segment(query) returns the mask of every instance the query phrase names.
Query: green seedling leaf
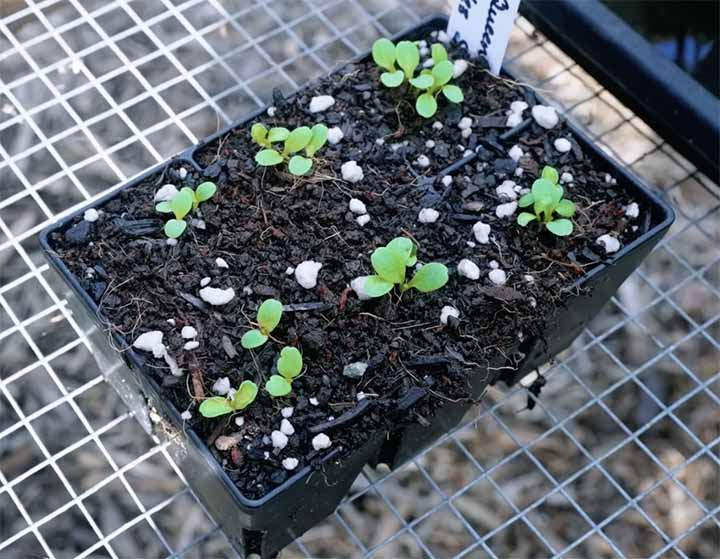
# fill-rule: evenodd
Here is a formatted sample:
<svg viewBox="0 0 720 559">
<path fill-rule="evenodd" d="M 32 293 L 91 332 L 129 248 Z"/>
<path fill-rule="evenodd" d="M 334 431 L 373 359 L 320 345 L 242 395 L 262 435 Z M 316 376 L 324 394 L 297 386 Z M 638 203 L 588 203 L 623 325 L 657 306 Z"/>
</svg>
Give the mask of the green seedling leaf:
<svg viewBox="0 0 720 559">
<path fill-rule="evenodd" d="M 432 75 L 426 74 L 422 74 L 419 76 L 409 80 L 409 83 L 415 87 L 422 90 L 426 90 L 434 86 L 434 79 Z"/>
<path fill-rule="evenodd" d="M 169 201 L 165 201 L 158 203 L 155 207 L 156 211 L 160 213 L 172 213 L 172 208 Z"/>
<path fill-rule="evenodd" d="M 165 223 L 164 231 L 167 237 L 175 239 L 181 236 L 185 230 L 187 226 L 186 222 L 182 220 L 172 219 Z"/>
<path fill-rule="evenodd" d="M 241 344 L 243 348 L 248 349 L 253 349 L 261 346 L 268 340 L 268 336 L 264 334 L 258 330 L 252 329 L 254 330 L 250 330 L 243 335 L 241 339 Z"/>
<path fill-rule="evenodd" d="M 203 202 L 211 198 L 217 192 L 217 187 L 215 183 L 207 181 L 202 183 L 196 187 L 195 194 L 196 197 L 199 202 Z"/>
<path fill-rule="evenodd" d="M 430 118 L 436 113 L 437 109 L 437 104 L 436 100 L 434 96 L 428 93 L 424 93 L 417 98 L 416 105 L 416 110 L 418 114 L 425 118 Z"/>
<path fill-rule="evenodd" d="M 287 128 L 281 127 L 275 127 L 270 129 L 268 133 L 267 138 L 270 143 L 279 142 L 284 142 L 289 136 L 290 132 Z"/>
<path fill-rule="evenodd" d="M 519 207 L 523 208 L 532 205 L 534 202 L 534 197 L 532 193 L 527 193 L 521 197 L 518 202 Z"/>
<path fill-rule="evenodd" d="M 244 380 L 236 391 L 232 403 L 235 412 L 246 408 L 255 400 L 258 392 L 258 388 L 256 384 L 249 380 Z"/>
<path fill-rule="evenodd" d="M 264 147 L 267 143 L 266 139 L 268 134 L 268 131 L 266 127 L 260 123 L 257 123 L 252 126 L 251 131 L 251 137 L 255 143 Z"/>
<path fill-rule="evenodd" d="M 283 158 L 280 153 L 273 149 L 265 149 L 256 154 L 255 159 L 258 164 L 262 166 L 272 166 L 277 165 L 283 162 Z"/>
<path fill-rule="evenodd" d="M 311 139 L 305 149 L 306 155 L 310 158 L 314 156 L 316 152 L 324 146 L 327 140 L 328 134 L 328 128 L 323 124 L 315 124 L 311 130 Z"/>
<path fill-rule="evenodd" d="M 257 321 L 263 333 L 268 334 L 274 330 L 281 320 L 283 309 L 282 303 L 275 299 L 267 299 L 259 307 L 257 315 Z"/>
<path fill-rule="evenodd" d="M 571 234 L 573 230 L 573 224 L 570 220 L 566 219 L 558 219 L 550 222 L 546 224 L 547 229 L 551 232 L 557 236 L 567 236 Z"/>
<path fill-rule="evenodd" d="M 559 176 L 558 171 L 554 168 L 549 166 L 545 166 L 541 174 L 541 178 L 548 180 L 553 184 L 557 184 L 559 181 Z"/>
<path fill-rule="evenodd" d="M 226 397 L 212 397 L 203 401 L 199 407 L 199 411 L 204 417 L 209 418 L 217 417 L 234 412 L 232 404 Z"/>
<path fill-rule="evenodd" d="M 550 180 L 541 178 L 534 181 L 531 191 L 535 199 L 544 199 L 545 203 L 552 202 L 557 196 L 559 187 L 551 182 Z"/>
<path fill-rule="evenodd" d="M 523 212 L 518 215 L 517 222 L 519 225 L 524 227 L 528 225 L 529 223 L 537 218 L 535 215 L 527 212 Z"/>
<path fill-rule="evenodd" d="M 412 279 L 408 284 L 406 289 L 415 288 L 419 291 L 425 293 L 439 289 L 445 285 L 448 281 L 448 270 L 445 265 L 438 263 L 431 263 L 421 266 Z"/>
<path fill-rule="evenodd" d="M 554 211 L 561 216 L 566 217 L 570 217 L 574 215 L 575 211 L 575 204 L 569 200 L 565 199 L 560 201 Z"/>
<path fill-rule="evenodd" d="M 312 166 L 312 160 L 299 155 L 295 155 L 290 159 L 288 167 L 290 173 L 296 176 L 301 176 L 307 174 L 311 170 Z"/>
<path fill-rule="evenodd" d="M 284 378 L 278 375 L 272 375 L 265 385 L 266 391 L 273 397 L 282 397 L 288 395 L 291 391 L 292 387 L 290 382 Z"/>
<path fill-rule="evenodd" d="M 444 95 L 450 102 L 458 104 L 464 102 L 464 95 L 462 91 L 458 86 L 454 85 L 446 85 L 442 88 L 442 92 Z"/>
<path fill-rule="evenodd" d="M 395 284 L 402 284 L 405 279 L 405 264 L 406 260 L 400 252 L 386 247 L 382 247 L 375 250 L 371 256 L 371 263 L 377 275 L 387 282 Z"/>
<path fill-rule="evenodd" d="M 416 254 L 416 246 L 411 240 L 406 237 L 397 237 L 387 244 L 387 248 L 394 250 L 401 254 L 405 261 L 406 267 L 414 266 L 417 261 Z"/>
<path fill-rule="evenodd" d="M 431 56 L 434 63 L 437 64 L 443 61 L 448 61 L 448 56 L 447 51 L 443 45 L 439 43 L 436 43 L 431 46 Z"/>
<path fill-rule="evenodd" d="M 303 126 L 293 130 L 285 141 L 284 152 L 290 154 L 298 152 L 305 148 L 311 140 L 312 136 L 312 132 L 309 127 Z"/>
<path fill-rule="evenodd" d="M 372 56 L 374 61 L 378 66 L 391 72 L 395 70 L 394 64 L 396 59 L 396 49 L 394 44 L 387 38 L 380 38 L 374 42 L 372 49 Z"/>
<path fill-rule="evenodd" d="M 400 41 L 396 48 L 396 56 L 398 65 L 402 68 L 407 79 L 411 79 L 419 63 L 419 51 L 415 43 L 408 41 Z"/>
<path fill-rule="evenodd" d="M 438 63 L 432 68 L 432 74 L 436 87 L 442 86 L 448 83 L 452 79 L 453 73 L 453 64 L 446 60 Z"/>
<path fill-rule="evenodd" d="M 278 373 L 287 380 L 291 380 L 299 374 L 302 369 L 302 356 L 298 349 L 291 347 L 284 347 L 281 352 L 277 364 Z"/>
<path fill-rule="evenodd" d="M 369 297 L 380 297 L 386 294 L 392 289 L 394 284 L 384 280 L 378 276 L 369 276 L 366 280 L 363 286 L 363 290 Z"/>
<path fill-rule="evenodd" d="M 192 190 L 188 188 L 184 188 L 176 194 L 170 202 L 171 209 L 177 220 L 183 219 L 192 209 L 194 200 L 194 194 Z"/>
<path fill-rule="evenodd" d="M 397 70 L 393 72 L 385 72 L 381 74 L 380 79 L 383 84 L 384 85 L 389 88 L 394 88 L 399 86 L 403 83 L 405 76 L 403 70 Z"/>
</svg>

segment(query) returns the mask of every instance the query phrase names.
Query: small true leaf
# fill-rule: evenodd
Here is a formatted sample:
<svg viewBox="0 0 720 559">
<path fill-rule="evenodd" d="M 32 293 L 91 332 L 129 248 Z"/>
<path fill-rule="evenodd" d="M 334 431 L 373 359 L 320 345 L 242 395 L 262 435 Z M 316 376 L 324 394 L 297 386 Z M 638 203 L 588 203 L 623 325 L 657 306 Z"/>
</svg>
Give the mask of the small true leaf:
<svg viewBox="0 0 720 559">
<path fill-rule="evenodd" d="M 233 398 L 232 404 L 235 410 L 236 411 L 244 409 L 250 405 L 255 399 L 257 395 L 258 389 L 257 385 L 253 382 L 249 380 L 244 380 L 236 391 Z"/>
<path fill-rule="evenodd" d="M 305 149 L 307 157 L 313 157 L 315 153 L 325 145 L 328 135 L 328 128 L 323 124 L 315 124 L 311 130 L 311 139 Z"/>
<path fill-rule="evenodd" d="M 442 90 L 444 95 L 450 102 L 455 103 L 462 103 L 464 100 L 464 95 L 462 91 L 458 86 L 454 85 L 445 85 Z"/>
<path fill-rule="evenodd" d="M 385 72 L 381 74 L 380 79 L 381 81 L 386 87 L 393 88 L 400 86 L 402 84 L 405 77 L 403 70 L 397 70 L 393 72 Z"/>
<path fill-rule="evenodd" d="M 413 287 L 424 293 L 430 292 L 442 288 L 448 281 L 448 270 L 445 265 L 438 263 L 430 263 L 422 266 L 416 273 L 408 285 L 408 287 Z"/>
<path fill-rule="evenodd" d="M 403 70 L 406 76 L 409 80 L 413 75 L 419 63 L 419 51 L 415 43 L 408 41 L 402 41 L 397 44 L 396 51 L 397 63 Z"/>
<path fill-rule="evenodd" d="M 243 348 L 248 349 L 253 349 L 258 347 L 264 344 L 268 340 L 268 336 L 267 336 L 258 330 L 252 329 L 254 330 L 250 330 L 243 335 L 241 339 L 241 344 Z"/>
<path fill-rule="evenodd" d="M 290 173 L 296 176 L 301 176 L 307 174 L 311 170 L 312 166 L 312 160 L 299 155 L 295 155 L 290 159 L 288 167 Z"/>
<path fill-rule="evenodd" d="M 293 347 L 284 347 L 281 352 L 277 364 L 277 369 L 279 374 L 286 379 L 290 380 L 299 374 L 302 369 L 302 356 L 298 349 Z"/>
<path fill-rule="evenodd" d="M 202 183 L 198 185 L 195 191 L 195 195 L 200 203 L 209 199 L 214 195 L 217 190 L 217 187 L 215 183 L 208 181 Z"/>
<path fill-rule="evenodd" d="M 519 207 L 527 207 L 533 204 L 534 202 L 534 197 L 532 193 L 527 193 L 521 197 L 518 202 Z"/>
<path fill-rule="evenodd" d="M 570 217 L 574 215 L 575 211 L 575 204 L 569 200 L 563 198 L 559 203 L 555 209 L 556 213 L 564 217 Z"/>
<path fill-rule="evenodd" d="M 312 138 L 312 130 L 308 127 L 304 126 L 295 129 L 291 132 L 285 142 L 284 152 L 291 154 L 300 151 L 306 147 Z"/>
<path fill-rule="evenodd" d="M 431 56 L 434 63 L 437 64 L 440 62 L 448 60 L 448 55 L 446 50 L 444 46 L 440 43 L 436 43 L 431 46 Z"/>
<path fill-rule="evenodd" d="M 439 87 L 448 83 L 452 79 L 453 73 L 453 64 L 446 60 L 438 63 L 432 68 L 432 75 L 434 79 L 435 85 Z"/>
<path fill-rule="evenodd" d="M 547 229 L 554 234 L 558 236 L 566 236 L 571 234 L 573 230 L 573 225 L 571 220 L 565 219 L 557 219 L 546 224 Z"/>
<path fill-rule="evenodd" d="M 405 276 L 405 259 L 402 254 L 395 250 L 386 247 L 382 247 L 375 250 L 371 256 L 371 262 L 376 274 L 386 281 L 396 284 L 400 284 L 404 282 Z"/>
<path fill-rule="evenodd" d="M 406 237 L 398 237 L 389 242 L 387 247 L 400 253 L 404 258 L 406 266 L 412 266 L 416 263 L 410 260 L 416 260 L 415 255 L 415 246 L 413 242 Z"/>
<path fill-rule="evenodd" d="M 291 392 L 292 387 L 290 382 L 284 378 L 278 375 L 272 375 L 265 385 L 266 391 L 273 397 L 280 397 L 285 396 Z"/>
<path fill-rule="evenodd" d="M 410 84 L 419 89 L 424 90 L 431 88 L 434 84 L 434 79 L 432 75 L 424 74 L 425 75 L 421 75 L 409 80 Z"/>
<path fill-rule="evenodd" d="M 559 180 L 559 176 L 558 171 L 554 168 L 549 166 L 545 166 L 542 171 L 541 178 L 548 180 L 553 184 L 557 184 Z"/>
<path fill-rule="evenodd" d="M 267 299 L 259 307 L 257 315 L 257 321 L 264 333 L 270 333 L 276 328 L 280 321 L 282 316 L 282 303 L 275 299 Z"/>
<path fill-rule="evenodd" d="M 267 136 L 268 141 L 272 143 L 277 142 L 284 142 L 289 136 L 290 132 L 287 128 L 281 127 L 275 127 L 270 129 Z"/>
<path fill-rule="evenodd" d="M 393 71 L 396 55 L 395 45 L 389 40 L 385 38 L 380 38 L 374 42 L 372 49 L 372 54 L 374 62 L 379 66 L 389 71 Z"/>
<path fill-rule="evenodd" d="M 251 131 L 251 136 L 254 142 L 262 146 L 266 144 L 266 139 L 268 132 L 266 127 L 260 123 L 257 123 L 252 126 Z"/>
<path fill-rule="evenodd" d="M 212 418 L 228 414 L 234 411 L 231 403 L 226 397 L 215 397 L 204 400 L 199 407 L 199 411 L 205 418 Z"/>
<path fill-rule="evenodd" d="M 165 235 L 169 238 L 175 239 L 181 236 L 185 230 L 187 226 L 186 222 L 182 220 L 172 219 L 165 223 L 164 229 Z"/>
<path fill-rule="evenodd" d="M 265 149 L 256 154 L 255 159 L 258 164 L 262 166 L 272 166 L 277 165 L 283 162 L 283 158 L 280 153 L 273 149 Z"/>
<path fill-rule="evenodd" d="M 156 211 L 160 213 L 172 213 L 172 209 L 169 201 L 165 201 L 158 203 L 155 207 Z"/>
<path fill-rule="evenodd" d="M 433 95 L 428 93 L 424 93 L 417 98 L 416 105 L 416 110 L 418 114 L 425 118 L 430 118 L 436 113 L 437 109 L 437 103 Z"/>
<path fill-rule="evenodd" d="M 177 219 L 180 220 L 188 214 L 193 207 L 194 197 L 193 193 L 191 189 L 183 189 L 175 195 L 170 202 L 171 209 Z"/>
<path fill-rule="evenodd" d="M 528 225 L 533 220 L 537 219 L 535 215 L 527 212 L 523 212 L 518 215 L 517 222 L 519 225 L 524 227 Z"/>
<path fill-rule="evenodd" d="M 551 201 L 556 194 L 557 186 L 547 179 L 541 179 L 535 180 L 532 186 L 532 193 L 535 199 L 539 198 L 546 199 Z"/>
<path fill-rule="evenodd" d="M 384 280 L 378 276 L 371 276 L 366 279 L 362 289 L 369 297 L 380 297 L 386 294 L 392 289 L 394 284 Z"/>
</svg>

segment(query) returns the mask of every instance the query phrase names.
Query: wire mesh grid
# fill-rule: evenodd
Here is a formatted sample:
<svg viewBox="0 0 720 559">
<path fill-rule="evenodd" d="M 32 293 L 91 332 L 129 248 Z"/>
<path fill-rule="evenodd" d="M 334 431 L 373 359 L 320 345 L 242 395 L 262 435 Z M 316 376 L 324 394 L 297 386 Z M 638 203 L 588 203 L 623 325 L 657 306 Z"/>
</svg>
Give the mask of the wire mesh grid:
<svg viewBox="0 0 720 559">
<path fill-rule="evenodd" d="M 36 237 L 41 228 L 268 101 L 275 86 L 291 91 L 369 47 L 376 36 L 392 34 L 443 8 L 441 2 L 361 0 L 116 0 L 5 0 L 0 8 L 0 166 L 0 557 L 235 557 L 229 545 L 188 490 L 164 447 L 147 436 L 106 383 L 39 253 Z M 718 468 L 720 461 L 720 289 L 720 189 L 520 17 L 508 51 L 510 68 L 559 104 L 613 156 L 671 200 L 679 217 L 666 239 L 622 287 L 609 305 L 555 365 L 543 368 L 550 383 L 532 411 L 523 410 L 526 395 L 522 389 L 492 389 L 461 427 L 398 471 L 366 470 L 338 511 L 283 552 L 286 557 L 712 557 L 720 551 Z"/>
</svg>

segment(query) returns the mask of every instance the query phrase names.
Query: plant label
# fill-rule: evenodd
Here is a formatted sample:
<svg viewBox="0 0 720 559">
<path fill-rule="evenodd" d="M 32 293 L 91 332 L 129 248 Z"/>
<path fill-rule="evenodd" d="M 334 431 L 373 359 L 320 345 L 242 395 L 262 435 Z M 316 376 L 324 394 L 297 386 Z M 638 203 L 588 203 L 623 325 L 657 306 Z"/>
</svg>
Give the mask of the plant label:
<svg viewBox="0 0 720 559">
<path fill-rule="evenodd" d="M 470 53 L 475 56 L 480 55 L 487 59 L 491 71 L 497 75 L 500 71 L 510 35 L 519 6 L 521 0 L 456 0 L 449 21 L 447 32 L 450 37 L 464 43 Z"/>
</svg>

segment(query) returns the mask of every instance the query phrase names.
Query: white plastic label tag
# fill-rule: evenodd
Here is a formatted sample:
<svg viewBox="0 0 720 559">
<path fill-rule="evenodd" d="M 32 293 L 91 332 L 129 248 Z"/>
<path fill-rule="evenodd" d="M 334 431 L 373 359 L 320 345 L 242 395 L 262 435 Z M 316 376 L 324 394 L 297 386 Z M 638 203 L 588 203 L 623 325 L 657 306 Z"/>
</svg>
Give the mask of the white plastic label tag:
<svg viewBox="0 0 720 559">
<path fill-rule="evenodd" d="M 500 71 L 510 35 L 519 6 L 521 0 L 456 0 L 449 22 L 447 32 L 450 37 L 465 43 L 469 52 L 475 56 L 480 55 L 487 59 L 491 71 L 497 75 Z"/>
</svg>

